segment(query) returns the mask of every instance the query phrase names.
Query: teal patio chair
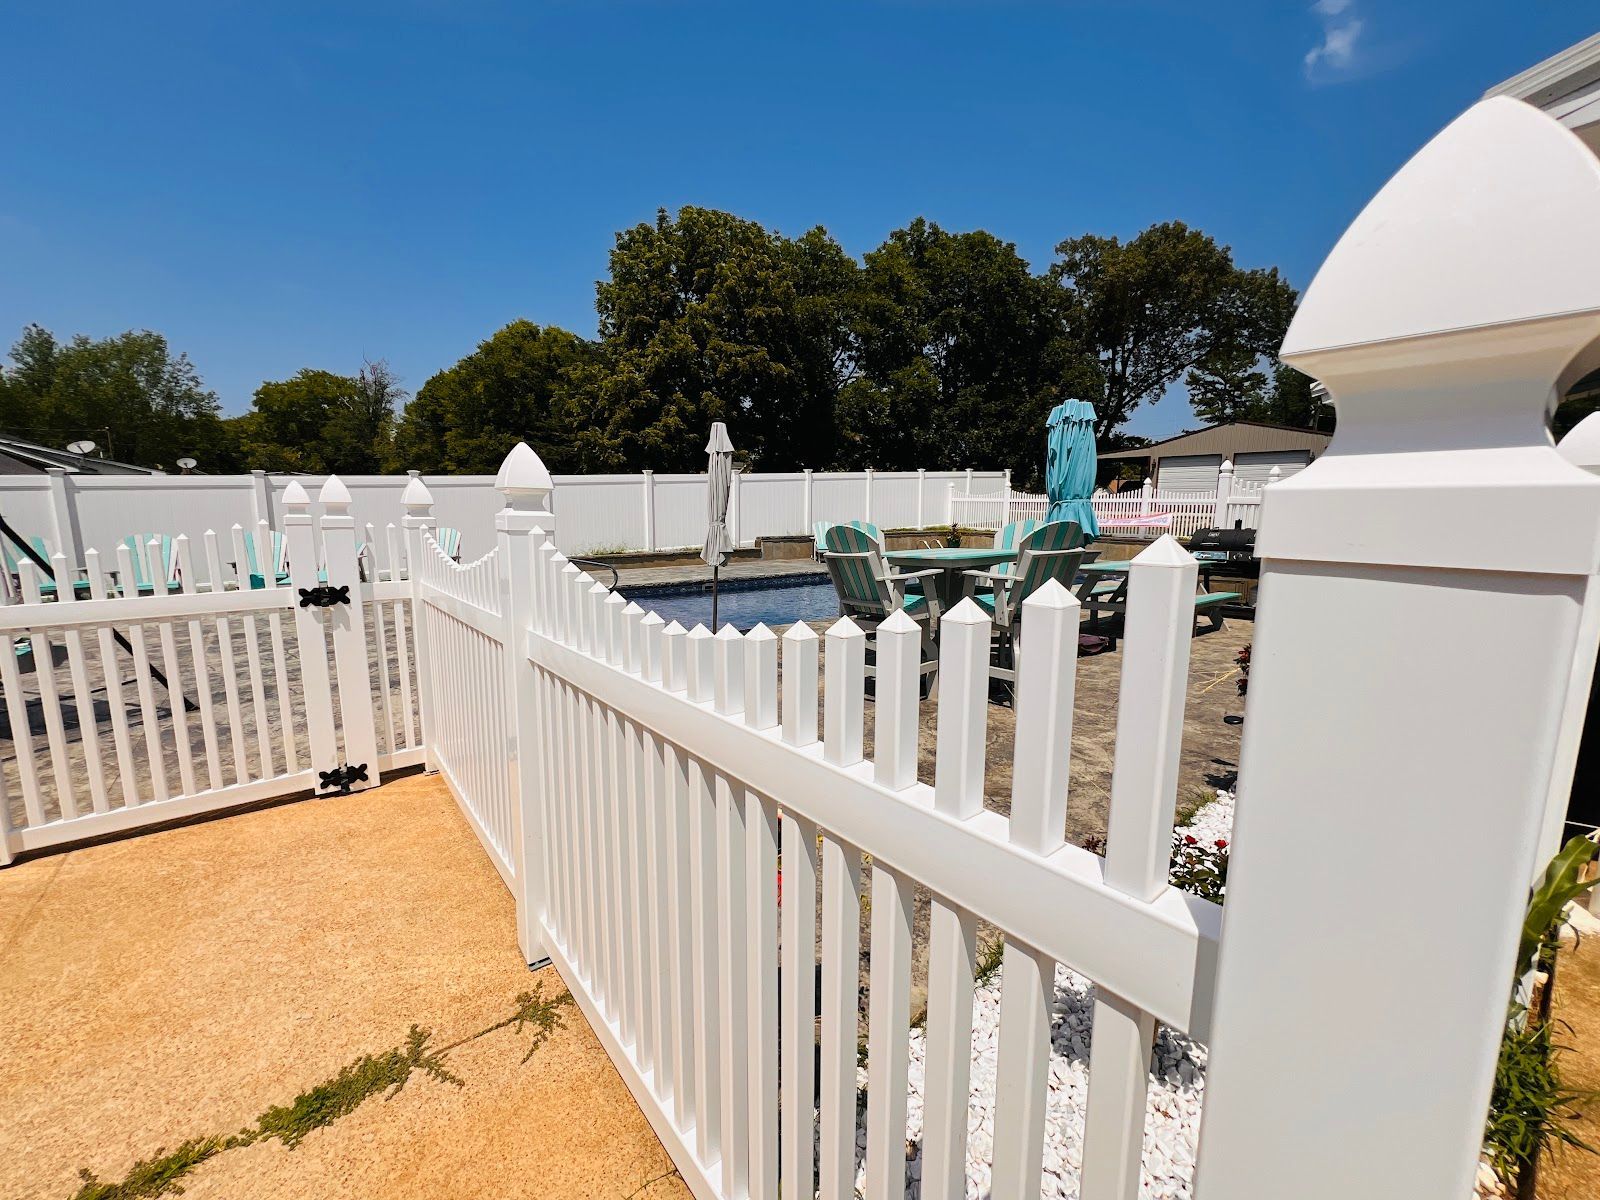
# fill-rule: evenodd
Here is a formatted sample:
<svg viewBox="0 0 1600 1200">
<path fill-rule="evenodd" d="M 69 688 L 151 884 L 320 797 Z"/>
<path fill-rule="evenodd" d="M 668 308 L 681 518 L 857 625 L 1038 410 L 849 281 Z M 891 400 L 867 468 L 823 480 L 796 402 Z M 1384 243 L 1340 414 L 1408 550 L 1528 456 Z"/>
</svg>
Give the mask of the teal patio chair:
<svg viewBox="0 0 1600 1200">
<path fill-rule="evenodd" d="M 1016 549 L 1020 540 L 1046 522 L 1039 519 L 1025 518 L 1008 523 L 996 531 L 992 546 L 996 549 L 1012 550 Z M 1004 563 L 992 568 L 994 574 L 1010 575 L 1014 572 L 1015 563 Z"/>
<path fill-rule="evenodd" d="M 813 556 L 816 561 L 822 562 L 826 553 L 826 536 L 833 523 L 826 521 L 815 521 L 813 525 L 813 535 L 814 549 Z"/>
<path fill-rule="evenodd" d="M 286 537 L 282 532 L 274 530 L 270 532 L 270 552 L 267 564 L 278 586 L 286 585 L 290 579 L 288 560 L 288 546 Z M 260 589 L 266 587 L 266 573 L 260 560 L 260 553 L 255 532 L 246 532 L 244 541 L 249 588 Z"/>
<path fill-rule="evenodd" d="M 124 595 L 131 594 L 145 595 L 160 592 L 170 593 L 180 591 L 182 586 L 179 576 L 175 539 L 169 535 L 132 534 L 124 537 L 119 544 L 129 547 L 134 576 L 132 580 L 118 580 L 118 586 Z M 158 542 L 154 548 L 149 544 L 153 541 Z"/>
<path fill-rule="evenodd" d="M 41 600 L 54 600 L 57 594 L 57 583 L 41 570 L 33 559 L 12 543 L 9 538 L 0 537 L 0 551 L 4 558 L 4 567 L 13 594 L 20 599 L 21 595 L 19 578 L 22 562 L 30 563 L 34 569 L 34 577 L 38 584 Z M 30 547 L 42 559 L 53 566 L 50 550 L 42 537 L 35 536 L 27 539 Z M 75 581 L 75 593 L 88 594 L 88 585 L 86 581 Z"/>
<path fill-rule="evenodd" d="M 825 536 L 826 548 L 824 560 L 839 600 L 840 615 L 849 617 L 864 629 L 868 637 L 868 674 L 875 674 L 876 627 L 896 611 L 904 611 L 921 627 L 921 672 L 931 683 L 937 669 L 937 630 L 940 613 L 937 596 L 910 592 L 913 584 L 920 585 L 923 578 L 941 573 L 936 569 L 907 573 L 895 572 L 883 556 L 881 544 L 861 521 L 831 526 Z"/>
<path fill-rule="evenodd" d="M 1047 581 L 1054 580 L 1070 591 L 1084 556 L 1082 528 L 1075 522 L 1038 523 L 1017 540 L 1018 559 L 1008 570 L 966 571 L 966 594 L 990 614 L 998 635 L 995 666 L 990 670 L 993 677 L 1014 682 L 1016 657 L 1021 644 L 1021 604 Z"/>
</svg>

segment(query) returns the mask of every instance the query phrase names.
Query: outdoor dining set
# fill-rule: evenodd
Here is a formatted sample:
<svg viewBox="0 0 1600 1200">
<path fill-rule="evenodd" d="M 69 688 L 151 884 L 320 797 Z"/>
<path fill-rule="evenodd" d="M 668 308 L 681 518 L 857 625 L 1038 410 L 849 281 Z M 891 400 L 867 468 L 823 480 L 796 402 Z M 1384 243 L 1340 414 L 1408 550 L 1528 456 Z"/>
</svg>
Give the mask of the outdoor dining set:
<svg viewBox="0 0 1600 1200">
<path fill-rule="evenodd" d="M 838 597 L 840 611 L 866 630 L 870 641 L 876 627 L 896 612 L 905 612 L 922 630 L 923 673 L 932 680 L 937 671 L 940 619 L 964 599 L 971 599 L 990 616 L 993 625 L 990 675 L 996 679 L 1013 683 L 1023 635 L 1023 601 L 1051 580 L 1074 592 L 1087 616 L 1086 631 L 1101 645 L 1113 645 L 1126 607 L 1130 573 L 1127 561 L 1101 561 L 1101 551 L 1091 548 L 1080 521 L 1023 519 L 1000 527 L 989 546 L 942 546 L 889 550 L 881 531 L 869 522 L 818 523 L 812 534 Z M 1222 628 L 1223 608 L 1241 599 L 1241 593 L 1203 589 L 1194 597 L 1195 613 L 1214 629 Z"/>
</svg>

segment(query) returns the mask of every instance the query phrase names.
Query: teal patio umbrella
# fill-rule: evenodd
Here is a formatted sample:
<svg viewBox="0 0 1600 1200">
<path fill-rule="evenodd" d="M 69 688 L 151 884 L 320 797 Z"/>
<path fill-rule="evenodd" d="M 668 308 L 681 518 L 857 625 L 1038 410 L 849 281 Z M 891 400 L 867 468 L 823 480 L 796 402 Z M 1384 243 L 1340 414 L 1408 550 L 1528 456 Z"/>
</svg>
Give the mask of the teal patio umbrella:
<svg viewBox="0 0 1600 1200">
<path fill-rule="evenodd" d="M 1097 457 L 1094 430 L 1095 413 L 1091 403 L 1079 400 L 1066 400 L 1051 410 L 1047 423 L 1046 489 L 1049 502 L 1048 521 L 1069 520 L 1079 523 L 1086 539 L 1098 538 L 1099 528 L 1090 500 L 1095 484 Z"/>
</svg>

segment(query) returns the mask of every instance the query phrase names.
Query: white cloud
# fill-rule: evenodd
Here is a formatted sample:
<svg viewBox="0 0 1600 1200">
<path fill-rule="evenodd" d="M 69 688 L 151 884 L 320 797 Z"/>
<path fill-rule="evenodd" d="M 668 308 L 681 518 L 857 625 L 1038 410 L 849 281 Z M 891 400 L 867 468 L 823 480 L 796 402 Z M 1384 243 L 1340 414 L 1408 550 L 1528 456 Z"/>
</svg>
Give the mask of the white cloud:
<svg viewBox="0 0 1600 1200">
<path fill-rule="evenodd" d="M 1346 72 L 1354 66 L 1358 41 L 1366 23 L 1351 12 L 1353 0 L 1315 0 L 1310 10 L 1317 15 L 1322 26 L 1322 39 L 1305 54 L 1304 63 L 1307 74 L 1325 78 L 1329 74 Z"/>
</svg>

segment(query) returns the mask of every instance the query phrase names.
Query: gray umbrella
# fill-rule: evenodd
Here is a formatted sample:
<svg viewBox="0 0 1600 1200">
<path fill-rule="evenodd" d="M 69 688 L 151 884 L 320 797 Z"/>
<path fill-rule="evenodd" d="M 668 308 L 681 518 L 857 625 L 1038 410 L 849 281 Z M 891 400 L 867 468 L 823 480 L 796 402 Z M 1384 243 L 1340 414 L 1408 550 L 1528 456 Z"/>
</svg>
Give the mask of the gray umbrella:
<svg viewBox="0 0 1600 1200">
<path fill-rule="evenodd" d="M 701 558 L 713 568 L 712 591 L 712 631 L 716 631 L 718 615 L 718 576 L 720 565 L 735 547 L 727 529 L 727 513 L 731 491 L 733 447 L 723 422 L 713 422 L 706 450 L 708 455 L 708 528 Z"/>
</svg>

